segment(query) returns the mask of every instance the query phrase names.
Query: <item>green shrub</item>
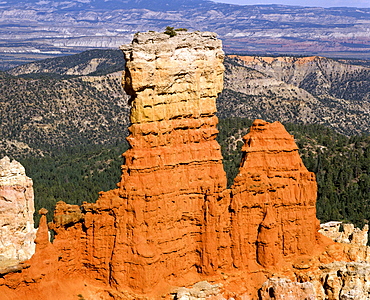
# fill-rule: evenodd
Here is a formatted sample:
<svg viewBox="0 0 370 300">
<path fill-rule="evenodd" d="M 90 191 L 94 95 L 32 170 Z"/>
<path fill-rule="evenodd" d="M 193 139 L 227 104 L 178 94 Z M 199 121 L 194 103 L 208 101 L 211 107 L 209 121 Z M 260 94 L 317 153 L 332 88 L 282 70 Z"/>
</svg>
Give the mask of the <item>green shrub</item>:
<svg viewBox="0 0 370 300">
<path fill-rule="evenodd" d="M 176 36 L 177 34 L 177 33 L 174 28 L 175 27 L 167 26 L 164 32 L 166 34 L 170 36 L 171 37 Z"/>
</svg>

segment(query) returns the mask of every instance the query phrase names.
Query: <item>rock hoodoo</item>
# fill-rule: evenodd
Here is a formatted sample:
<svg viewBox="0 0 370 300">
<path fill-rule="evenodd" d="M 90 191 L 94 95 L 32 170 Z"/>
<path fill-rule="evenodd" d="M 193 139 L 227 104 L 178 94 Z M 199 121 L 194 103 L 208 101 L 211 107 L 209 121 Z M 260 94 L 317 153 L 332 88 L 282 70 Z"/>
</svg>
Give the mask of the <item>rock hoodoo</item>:
<svg viewBox="0 0 370 300">
<path fill-rule="evenodd" d="M 239 267 L 248 266 L 256 262 L 265 267 L 278 265 L 285 257 L 312 254 L 314 249 L 313 244 L 319 244 L 321 236 L 318 232 L 319 222 L 316 217 L 316 194 L 317 190 L 315 176 L 305 168 L 298 153 L 298 149 L 292 136 L 288 134 L 283 125 L 277 122 L 271 124 L 261 120 L 255 120 L 248 134 L 244 137 L 245 143 L 242 149 L 244 154 L 239 173 L 235 179 L 232 189 L 232 199 L 231 204 L 232 212 L 233 250 L 234 263 Z"/>
<path fill-rule="evenodd" d="M 174 38 L 165 34 L 148 32 L 135 34 L 132 44 L 121 47 L 127 61 L 124 79 L 125 90 L 131 95 L 131 125 L 128 140 L 131 147 L 124 155 L 121 180 L 117 189 L 101 193 L 96 203 L 85 203 L 81 206 L 58 202 L 50 227 L 55 233 L 55 239 L 51 244 L 47 238 L 45 211 L 39 211 L 43 216 L 42 230 L 38 236 L 36 253 L 30 261 L 30 268 L 19 274 L 10 274 L 0 281 L 0 292 L 6 291 L 9 299 L 33 299 L 30 290 L 47 299 L 56 289 L 60 299 L 73 299 L 72 295 L 83 295 L 88 299 L 156 299 L 161 295 L 168 295 L 175 287 L 194 285 L 192 289 L 176 290 L 187 299 L 191 297 L 202 299 L 208 295 L 221 300 L 242 294 L 245 300 L 257 297 L 257 291 L 267 279 L 281 272 L 290 279 L 266 283 L 266 299 L 271 296 L 269 288 L 289 293 L 289 288 L 295 288 L 296 294 L 312 296 L 312 286 L 293 282 L 299 278 L 302 283 L 318 277 L 316 273 L 320 262 L 331 263 L 335 257 L 346 257 L 342 246 L 333 246 L 333 242 L 318 233 L 319 223 L 315 215 L 316 187 L 315 176 L 303 166 L 293 139 L 279 122 L 271 124 L 257 119 L 245 137 L 244 154 L 239 173 L 231 189 L 226 189 L 226 179 L 219 145 L 215 139 L 218 132 L 215 101 L 223 82 L 223 53 L 220 42 L 212 32 L 179 32 Z M 363 258 L 368 250 L 360 248 Z M 222 290 L 226 298 L 215 294 Z M 204 279 L 216 284 L 205 283 Z M 332 246 L 324 252 L 326 246 Z"/>
<path fill-rule="evenodd" d="M 33 218 L 34 210 L 34 202 L 33 183 L 31 179 L 27 177 L 23 166 L 15 160 L 11 161 L 7 156 L 0 160 L 0 269 L 2 265 L 6 266 L 27 260 L 34 254 L 35 248 L 35 231 Z"/>
<path fill-rule="evenodd" d="M 131 148 L 124 154 L 125 160 L 119 191 L 125 211 L 125 216 L 121 223 L 125 232 L 116 242 L 117 248 L 112 257 L 112 267 L 116 275 L 115 280 L 117 284 L 126 284 L 130 282 L 131 287 L 144 292 L 160 282 L 170 280 L 189 272 L 211 272 L 218 267 L 215 257 L 219 247 L 216 234 L 217 218 L 221 217 L 216 210 L 221 193 L 226 187 L 226 179 L 219 145 L 215 139 L 217 134 L 216 97 L 222 91 L 224 70 L 222 45 L 214 33 L 181 33 L 171 38 L 167 34 L 147 33 L 137 35 L 131 45 L 121 47 L 126 58 L 125 89 L 131 96 L 131 123 L 129 141 Z M 205 210 L 212 210 L 212 215 L 204 219 Z"/>
</svg>

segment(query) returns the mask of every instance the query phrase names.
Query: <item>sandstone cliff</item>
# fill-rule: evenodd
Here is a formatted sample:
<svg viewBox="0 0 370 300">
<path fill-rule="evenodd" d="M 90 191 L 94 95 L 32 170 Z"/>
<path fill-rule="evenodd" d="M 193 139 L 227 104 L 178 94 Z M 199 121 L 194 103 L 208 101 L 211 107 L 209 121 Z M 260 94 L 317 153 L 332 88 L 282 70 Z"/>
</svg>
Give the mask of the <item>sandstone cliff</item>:
<svg viewBox="0 0 370 300">
<path fill-rule="evenodd" d="M 35 231 L 33 218 L 34 208 L 33 182 L 30 178 L 26 176 L 24 167 L 20 163 L 14 160 L 12 161 L 7 157 L 0 159 L 0 269 L 29 259 L 34 254 L 35 248 L 34 240 L 35 238 Z"/>
<path fill-rule="evenodd" d="M 132 148 L 124 154 L 125 163 L 122 167 L 122 178 L 118 189 L 103 193 L 95 204 L 84 203 L 81 208 L 60 202 L 56 208 L 53 222 L 48 226 L 56 232 L 56 238 L 51 246 L 58 260 L 56 272 L 67 277 L 86 274 L 87 278 L 95 278 L 109 287 L 130 290 L 136 293 L 158 294 L 175 285 L 184 284 L 191 278 L 196 281 L 203 274 L 210 274 L 223 265 L 231 266 L 231 259 L 228 234 L 229 218 L 227 213 L 229 197 L 222 197 L 226 187 L 226 176 L 223 169 L 220 148 L 215 139 L 217 132 L 216 126 L 217 122 L 215 100 L 223 85 L 223 53 L 220 42 L 214 33 L 181 33 L 172 38 L 164 34 L 150 33 L 137 35 L 131 44 L 122 48 L 126 57 L 125 89 L 131 96 L 131 125 L 128 140 Z M 32 266 L 27 272 L 33 272 L 37 268 Z M 37 258 L 42 259 L 42 251 L 38 252 Z M 44 281 L 51 280 L 52 276 L 48 274 Z"/>
<path fill-rule="evenodd" d="M 312 297 L 312 285 L 294 283 L 312 281 L 318 286 L 321 281 L 319 266 L 338 260 L 348 261 L 367 258 L 369 252 L 365 246 L 339 245 L 318 233 L 319 223 L 315 216 L 316 184 L 314 174 L 307 171 L 299 156 L 293 136 L 289 135 L 281 124 L 256 120 L 245 138 L 244 153 L 239 173 L 231 189 L 226 189 L 226 176 L 223 169 L 220 147 L 215 139 L 217 134 L 216 97 L 222 88 L 223 74 L 223 54 L 220 43 L 215 34 L 207 32 L 181 33 L 174 37 L 150 32 L 135 35 L 133 42 L 122 48 L 127 61 L 124 81 L 125 89 L 131 96 L 131 122 L 129 140 L 131 148 L 125 153 L 121 179 L 117 189 L 101 193 L 96 203 L 85 203 L 81 206 L 58 202 L 49 228 L 55 232 L 55 239 L 51 244 L 48 239 L 45 210 L 41 210 L 40 228 L 36 239 L 37 251 L 29 262 L 30 267 L 18 274 L 9 274 L 0 280 L 0 292 L 6 293 L 8 299 L 33 299 L 35 294 L 44 299 L 71 299 L 77 296 L 89 299 L 150 299 L 167 298 L 178 287 L 206 279 L 218 284 L 198 283 L 191 289 L 177 291 L 183 299 L 212 297 L 216 299 L 256 299 L 258 290 L 269 277 L 287 277 L 290 281 L 279 281 L 277 286 L 288 283 L 288 292 L 293 288 L 298 296 Z M 266 288 L 270 299 L 272 289 Z"/>
</svg>

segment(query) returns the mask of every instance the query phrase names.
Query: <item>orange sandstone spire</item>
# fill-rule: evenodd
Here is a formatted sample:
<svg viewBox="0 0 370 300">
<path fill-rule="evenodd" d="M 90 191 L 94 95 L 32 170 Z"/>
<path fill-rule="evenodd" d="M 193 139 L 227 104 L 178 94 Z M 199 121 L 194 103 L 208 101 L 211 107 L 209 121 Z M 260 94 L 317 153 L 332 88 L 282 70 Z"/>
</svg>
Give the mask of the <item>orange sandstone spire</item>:
<svg viewBox="0 0 370 300">
<path fill-rule="evenodd" d="M 111 264 L 115 285 L 127 285 L 138 292 L 148 292 L 161 282 L 169 282 L 190 272 L 195 274 L 200 271 L 210 272 L 218 266 L 216 262 L 206 257 L 215 253 L 207 248 L 214 246 L 215 240 L 204 243 L 205 235 L 213 235 L 216 229 L 204 223 L 204 205 L 214 205 L 222 191 L 226 189 L 226 176 L 223 168 L 220 147 L 215 138 L 217 134 L 216 99 L 223 86 L 223 53 L 221 43 L 214 33 L 204 32 L 180 33 L 173 38 L 165 34 L 151 33 L 136 34 L 132 44 L 121 47 L 126 58 L 125 89 L 131 96 L 131 123 L 129 141 L 131 148 L 124 154 L 125 160 L 119 191 L 124 211 L 125 217 L 118 225 L 123 231 L 117 238 Z"/>
<path fill-rule="evenodd" d="M 280 122 L 270 123 L 260 120 L 255 120 L 248 134 L 244 137 L 245 143 L 242 149 L 244 155 L 239 172 L 232 187 L 232 198 L 231 205 L 232 209 L 233 255 L 235 265 L 242 268 L 253 266 L 256 262 L 265 267 L 273 266 L 285 259 L 295 256 L 312 254 L 320 241 L 321 236 L 318 232 L 319 222 L 316 216 L 316 207 L 317 187 L 314 173 L 308 171 L 303 164 L 293 137 L 287 132 Z"/>
</svg>

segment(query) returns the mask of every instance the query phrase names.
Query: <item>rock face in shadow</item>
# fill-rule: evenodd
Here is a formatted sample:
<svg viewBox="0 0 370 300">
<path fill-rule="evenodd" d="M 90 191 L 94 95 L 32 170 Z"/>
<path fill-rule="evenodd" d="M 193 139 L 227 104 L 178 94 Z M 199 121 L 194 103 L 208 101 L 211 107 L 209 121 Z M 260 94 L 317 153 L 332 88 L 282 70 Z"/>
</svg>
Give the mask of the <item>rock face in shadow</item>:
<svg viewBox="0 0 370 300">
<path fill-rule="evenodd" d="M 26 176 L 25 169 L 20 163 L 14 160 L 12 161 L 7 157 L 0 159 L 0 268 L 21 262 L 30 258 L 35 253 L 35 245 L 34 241 L 36 232 L 34 226 L 33 216 L 34 210 L 34 201 L 33 184 L 32 179 Z"/>
</svg>

